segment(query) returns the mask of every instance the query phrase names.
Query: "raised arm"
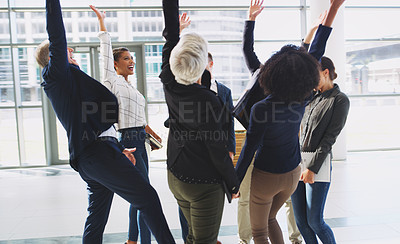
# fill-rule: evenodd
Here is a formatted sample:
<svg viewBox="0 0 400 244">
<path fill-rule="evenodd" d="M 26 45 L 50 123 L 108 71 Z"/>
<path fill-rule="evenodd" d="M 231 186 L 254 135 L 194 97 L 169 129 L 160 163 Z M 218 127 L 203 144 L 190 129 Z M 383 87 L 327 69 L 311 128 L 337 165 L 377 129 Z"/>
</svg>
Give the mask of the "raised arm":
<svg viewBox="0 0 400 244">
<path fill-rule="evenodd" d="M 162 55 L 162 66 L 169 64 L 169 60 L 172 49 L 175 47 L 179 40 L 179 33 L 180 29 L 179 22 L 179 5 L 178 0 L 163 0 L 163 7 L 165 27 L 163 31 L 163 37 L 167 40 L 163 48 Z"/>
<path fill-rule="evenodd" d="M 166 85 L 170 84 L 171 85 L 176 83 L 175 78 L 170 69 L 169 63 L 169 59 L 171 54 L 172 49 L 175 47 L 179 40 L 180 25 L 179 22 L 179 5 L 178 0 L 163 0 L 162 5 L 163 3 L 163 8 L 165 27 L 163 31 L 163 36 L 166 40 L 162 52 L 162 67 L 161 65 L 162 70 L 160 76 L 161 82 Z"/>
<path fill-rule="evenodd" d="M 95 12 L 95 13 L 98 19 L 99 23 L 99 27 L 100 31 L 107 31 L 106 27 L 105 26 L 104 20 L 106 16 L 106 12 L 104 11 L 102 11 L 102 12 L 98 10 L 95 6 L 91 5 L 88 6 Z"/>
<path fill-rule="evenodd" d="M 302 46 L 308 51 L 310 44 L 315 33 L 319 26 L 320 25 L 325 22 L 327 15 L 327 11 L 324 11 L 315 22 L 312 26 L 309 31 L 305 37 L 302 42 Z"/>
<path fill-rule="evenodd" d="M 100 54 L 103 59 L 103 66 L 104 74 L 102 82 L 108 89 L 112 91 L 113 83 L 116 79 L 112 79 L 117 76 L 114 67 L 114 60 L 113 55 L 110 35 L 107 31 L 104 20 L 106 16 L 104 11 L 99 11 L 94 5 L 89 5 L 90 7 L 95 13 L 98 19 L 100 32 L 99 31 L 98 37 L 100 40 Z"/>
<path fill-rule="evenodd" d="M 257 0 L 252 0 L 249 9 L 249 19 L 245 24 L 245 30 L 244 28 L 242 47 L 246 63 L 248 68 L 252 74 L 260 67 L 261 63 L 256 55 L 254 51 L 254 32 L 255 20 L 257 16 L 261 13 L 264 8 L 263 6 L 262 8 L 263 1 Z"/>
<path fill-rule="evenodd" d="M 59 0 L 46 0 L 46 25 L 49 39 L 49 43 L 50 59 L 48 67 L 49 67 L 48 71 L 52 74 L 59 74 L 65 77 L 65 75 L 69 66 L 67 51 L 67 45 L 64 26 L 62 16 L 61 8 Z M 59 80 L 57 79 L 50 79 L 55 81 Z M 60 80 L 64 81 L 66 79 L 60 79 Z M 51 72 L 54 70 L 56 72 Z"/>
<path fill-rule="evenodd" d="M 325 52 L 326 43 L 329 37 L 332 30 L 331 26 L 336 15 L 340 7 L 344 2 L 346 0 L 331 0 L 330 8 L 329 8 L 326 19 L 325 20 L 322 25 L 319 25 L 317 32 L 313 41 L 310 48 L 309 53 L 314 56 L 319 61 L 324 54 Z"/>
</svg>

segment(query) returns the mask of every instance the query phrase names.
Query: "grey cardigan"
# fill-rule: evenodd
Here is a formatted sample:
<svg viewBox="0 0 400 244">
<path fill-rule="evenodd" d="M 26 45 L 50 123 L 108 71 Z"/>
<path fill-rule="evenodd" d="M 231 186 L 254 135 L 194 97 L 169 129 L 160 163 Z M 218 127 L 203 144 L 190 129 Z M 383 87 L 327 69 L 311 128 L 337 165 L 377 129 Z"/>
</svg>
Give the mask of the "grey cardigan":
<svg viewBox="0 0 400 244">
<path fill-rule="evenodd" d="M 307 106 L 301 123 L 301 136 L 300 134 L 301 151 L 308 152 L 315 152 L 310 165 L 309 165 L 308 169 L 318 174 L 319 169 L 329 153 L 331 152 L 332 146 L 335 142 L 337 137 L 345 125 L 349 109 L 350 103 L 348 98 L 345 94 L 341 92 L 338 85 L 335 83 L 333 88 L 322 93 L 317 93 Z"/>
</svg>

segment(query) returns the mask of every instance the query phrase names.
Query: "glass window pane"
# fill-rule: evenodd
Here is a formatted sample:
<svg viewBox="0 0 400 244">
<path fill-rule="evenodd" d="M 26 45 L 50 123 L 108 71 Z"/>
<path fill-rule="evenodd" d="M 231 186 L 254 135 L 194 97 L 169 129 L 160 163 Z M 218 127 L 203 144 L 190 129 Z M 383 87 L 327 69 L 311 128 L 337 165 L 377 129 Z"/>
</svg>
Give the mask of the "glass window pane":
<svg viewBox="0 0 400 244">
<path fill-rule="evenodd" d="M 181 6 L 245 6 L 249 6 L 249 0 L 237 0 L 233 1 L 229 0 L 221 0 L 217 1 L 213 0 L 204 0 L 200 1 L 196 0 L 186 0 L 181 2 Z M 162 3 L 158 0 L 116 0 L 112 2 L 112 5 L 116 7 L 127 6 L 155 6 L 160 7 Z M 43 1 L 37 0 L 25 1 L 27 0 L 14 0 L 12 6 L 25 7 L 43 7 L 44 4 Z M 264 5 L 269 6 L 299 6 L 299 0 L 270 0 Z M 86 7 L 93 2 L 90 0 L 70 0 L 68 1 L 62 1 L 62 7 Z M 96 0 L 96 5 L 101 6 L 110 6 L 110 0 Z M 7 4 L 3 5 L 7 7 Z"/>
<path fill-rule="evenodd" d="M 300 26 L 300 10 L 280 10 L 266 9 L 257 18 L 255 29 L 255 40 L 288 40 L 301 39 Z M 242 20 L 242 30 L 243 28 L 243 24 L 245 19 L 247 19 L 247 11 L 246 16 Z"/>
<path fill-rule="evenodd" d="M 19 166 L 18 146 L 17 133 L 15 110 L 13 109 L 0 109 L 0 167 L 14 167 Z"/>
<path fill-rule="evenodd" d="M 17 29 L 16 27 L 17 35 L 17 42 L 22 43 L 29 43 L 36 42 L 40 43 L 48 38 L 46 30 L 45 19 L 45 12 L 17 12 L 16 15 Z"/>
<path fill-rule="evenodd" d="M 22 110 L 22 120 L 23 128 L 21 128 L 20 135 L 22 139 L 23 137 L 21 148 L 23 148 L 23 152 L 21 166 L 42 165 L 46 165 L 45 151 L 44 138 L 43 119 L 42 112 L 42 108 L 27 108 Z"/>
<path fill-rule="evenodd" d="M 346 9 L 345 14 L 346 23 L 345 26 L 345 39 L 357 39 L 380 38 L 399 38 L 399 33 L 398 28 L 393 28 L 393 25 L 388 23 L 400 23 L 400 9 Z"/>
<path fill-rule="evenodd" d="M 387 97 L 375 97 L 351 98 L 351 106 L 347 122 L 347 150 L 361 150 L 372 149 L 395 148 L 400 148 L 400 132 L 399 128 L 400 120 L 400 96 L 389 96 Z"/>
<path fill-rule="evenodd" d="M 19 73 L 20 79 L 21 95 L 21 99 L 24 104 L 41 104 L 41 95 L 42 95 L 40 86 L 40 82 L 41 71 L 34 57 L 35 51 L 35 47 L 29 48 L 18 48 Z"/>
<path fill-rule="evenodd" d="M 0 48 L 0 105 L 13 105 L 15 100 L 14 99 L 14 90 L 13 83 L 11 53 L 11 49 L 9 48 Z"/>
<path fill-rule="evenodd" d="M 191 32 L 195 32 L 200 34 L 209 41 L 214 40 L 241 40 L 244 24 L 244 20 L 246 19 L 247 15 L 246 11 L 240 11 L 220 10 L 218 11 L 188 11 L 191 21 L 191 25 L 184 31 Z"/>
<path fill-rule="evenodd" d="M 400 2 L 397 0 L 353 0 L 349 1 L 346 1 L 346 6 L 400 6 Z"/>
<path fill-rule="evenodd" d="M 231 89 L 233 99 L 237 99 L 241 94 L 246 86 L 249 80 L 249 73 L 242 54 L 242 48 L 240 44 L 233 45 L 233 44 L 223 44 L 219 45 L 209 45 L 209 51 L 212 55 L 214 64 L 212 74 L 217 81 L 225 85 Z"/>
<path fill-rule="evenodd" d="M 146 70 L 147 101 L 164 101 L 164 94 L 162 85 L 160 79 L 158 77 L 161 71 L 161 61 L 162 63 L 161 57 L 162 53 L 161 52 L 163 45 L 146 45 L 145 48 Z"/>
<path fill-rule="evenodd" d="M 8 12 L 0 12 L 0 43 L 10 43 L 10 38 L 9 25 L 9 21 Z M 7 6 L 7 4 L 5 5 L 1 5 L 0 3 L 0 6 Z"/>
<path fill-rule="evenodd" d="M 371 94 L 394 93 L 400 93 L 400 44 L 396 42 L 346 42 L 346 53 L 347 59 L 345 91 L 354 94 Z"/>
<path fill-rule="evenodd" d="M 58 148 L 58 152 L 59 160 L 69 160 L 68 141 L 67 135 L 65 130 L 58 119 L 57 120 L 56 124 L 57 130 L 57 136 Z"/>
</svg>

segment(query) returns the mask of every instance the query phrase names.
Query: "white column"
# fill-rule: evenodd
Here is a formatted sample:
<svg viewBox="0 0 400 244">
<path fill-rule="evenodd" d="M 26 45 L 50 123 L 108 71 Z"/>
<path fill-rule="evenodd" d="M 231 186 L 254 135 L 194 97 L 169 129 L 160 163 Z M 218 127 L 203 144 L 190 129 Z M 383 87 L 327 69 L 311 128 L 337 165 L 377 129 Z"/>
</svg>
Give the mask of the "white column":
<svg viewBox="0 0 400 244">
<path fill-rule="evenodd" d="M 329 39 L 326 49 L 325 56 L 329 57 L 334 62 L 338 76 L 338 77 L 335 81 L 340 87 L 342 90 L 344 89 L 346 73 L 345 69 L 346 67 L 346 53 L 345 48 L 344 25 L 344 6 L 342 6 L 338 12 L 336 17 L 333 23 L 333 30 Z M 336 141 L 333 147 L 333 160 L 345 160 L 347 151 L 346 142 L 346 128 L 344 128 L 339 136 Z M 318 17 L 321 13 L 329 8 L 330 2 L 329 0 L 310 0 L 310 20 L 312 24 Z"/>
</svg>

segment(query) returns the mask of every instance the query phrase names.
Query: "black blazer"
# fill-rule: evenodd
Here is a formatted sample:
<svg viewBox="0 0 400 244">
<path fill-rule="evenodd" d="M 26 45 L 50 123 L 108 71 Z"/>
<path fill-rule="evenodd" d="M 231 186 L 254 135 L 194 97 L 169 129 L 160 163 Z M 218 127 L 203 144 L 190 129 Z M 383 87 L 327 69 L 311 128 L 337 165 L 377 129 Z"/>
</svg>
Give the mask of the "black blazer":
<svg viewBox="0 0 400 244">
<path fill-rule="evenodd" d="M 97 139 L 98 135 L 109 128 L 118 121 L 118 102 L 115 96 L 103 85 L 80 70 L 78 66 L 69 63 L 67 55 L 67 45 L 59 0 L 46 0 L 46 16 L 47 28 L 50 44 L 50 63 L 43 68 L 42 73 L 44 82 L 41 84 L 52 105 L 57 116 L 67 133 L 69 145 L 70 159 L 70 163 L 73 169 L 77 170 L 77 159 L 84 149 Z"/>
<path fill-rule="evenodd" d="M 238 192 L 238 181 L 230 158 L 226 147 L 227 131 L 223 126 L 227 124 L 229 117 L 228 111 L 224 110 L 220 99 L 210 90 L 204 86 L 198 84 L 184 85 L 177 83 L 174 76 L 171 71 L 169 61 L 171 51 L 175 47 L 179 40 L 179 9 L 177 0 L 163 0 L 163 5 L 165 24 L 165 28 L 163 32 L 166 42 L 163 48 L 162 57 L 162 70 L 160 76 L 163 85 L 170 118 L 169 123 L 170 130 L 169 133 L 167 153 L 167 161 L 168 169 L 179 179 L 188 183 L 221 183 L 223 180 L 232 194 Z"/>
</svg>

